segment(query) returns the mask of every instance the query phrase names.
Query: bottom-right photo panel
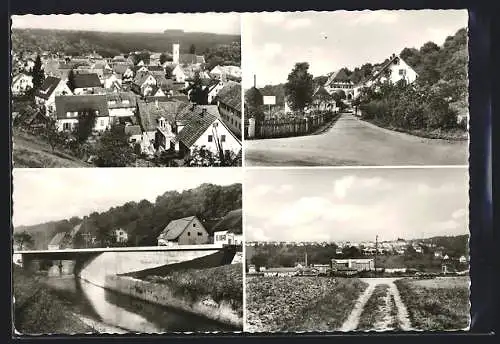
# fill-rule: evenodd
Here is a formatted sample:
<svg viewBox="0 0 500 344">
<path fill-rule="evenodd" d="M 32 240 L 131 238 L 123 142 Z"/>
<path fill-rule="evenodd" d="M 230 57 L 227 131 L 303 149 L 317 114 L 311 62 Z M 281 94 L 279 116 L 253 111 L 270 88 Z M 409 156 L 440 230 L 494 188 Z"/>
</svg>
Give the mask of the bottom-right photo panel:
<svg viewBox="0 0 500 344">
<path fill-rule="evenodd" d="M 254 332 L 311 331 L 418 331 L 467 330 L 470 324 L 469 287 L 469 233 L 468 168 L 421 168 L 247 169 L 245 173 L 244 203 L 246 278 L 246 316 L 245 331 Z"/>
</svg>

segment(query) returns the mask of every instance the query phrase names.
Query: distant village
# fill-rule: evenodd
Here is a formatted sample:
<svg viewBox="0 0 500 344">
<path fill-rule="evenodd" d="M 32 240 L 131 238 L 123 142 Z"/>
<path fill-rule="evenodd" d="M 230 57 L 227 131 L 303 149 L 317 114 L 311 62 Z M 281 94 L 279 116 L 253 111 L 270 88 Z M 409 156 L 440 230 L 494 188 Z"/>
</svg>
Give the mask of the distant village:
<svg viewBox="0 0 500 344">
<path fill-rule="evenodd" d="M 268 277 L 299 276 L 327 276 L 331 275 L 344 276 L 352 276 L 374 272 L 381 272 L 385 274 L 394 274 L 423 273 L 417 269 L 410 268 L 401 263 L 405 256 L 411 256 L 417 260 L 421 259 L 425 256 L 430 257 L 434 266 L 440 265 L 441 273 L 447 274 L 452 273 L 465 273 L 469 259 L 465 254 L 458 255 L 454 252 L 447 252 L 447 249 L 434 243 L 431 239 L 423 239 L 407 240 L 399 238 L 395 240 L 378 242 L 374 241 L 354 242 L 347 241 L 339 242 L 302 242 L 280 241 L 260 242 L 254 241 L 246 242 L 246 247 L 302 248 L 304 259 L 295 262 L 294 266 L 279 266 L 265 267 L 250 263 L 247 268 L 249 274 L 256 274 Z M 313 252 L 315 248 L 327 248 L 335 245 L 335 252 L 330 259 L 329 264 L 320 264 L 308 262 L 308 249 Z M 392 257 L 396 257 L 395 263 L 385 263 Z M 397 258 L 398 255 L 403 259 Z"/>
<path fill-rule="evenodd" d="M 12 114 L 14 123 L 25 129 L 44 127 L 49 119 L 55 120 L 57 132 L 70 134 L 76 130 L 83 116 L 94 117 L 91 140 L 96 140 L 107 130 L 119 126 L 126 136 L 136 155 L 147 161 L 163 154 L 166 160 L 182 159 L 202 149 L 222 159 L 230 156 L 233 164 L 241 163 L 241 67 L 233 65 L 218 65 L 208 70 L 203 55 L 181 53 L 181 43 L 173 43 L 170 52 L 148 52 L 140 51 L 104 58 L 95 53 L 84 56 L 68 56 L 46 52 L 36 54 L 12 52 L 12 80 L 11 89 L 13 97 Z M 44 77 L 39 88 L 35 84 L 33 71 L 39 58 Z M 28 96 L 34 100 L 30 107 L 23 105 Z"/>
</svg>

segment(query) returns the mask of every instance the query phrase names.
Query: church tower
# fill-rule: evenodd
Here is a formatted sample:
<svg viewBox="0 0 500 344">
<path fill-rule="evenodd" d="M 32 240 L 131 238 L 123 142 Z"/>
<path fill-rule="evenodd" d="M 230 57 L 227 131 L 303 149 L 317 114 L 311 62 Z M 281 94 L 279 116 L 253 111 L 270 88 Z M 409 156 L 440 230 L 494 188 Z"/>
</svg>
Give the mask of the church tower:
<svg viewBox="0 0 500 344">
<path fill-rule="evenodd" d="M 175 64 L 179 64 L 180 58 L 179 60 L 180 55 L 180 51 L 179 53 L 180 48 L 180 44 L 178 43 L 174 43 L 172 49 L 173 63 Z"/>
</svg>

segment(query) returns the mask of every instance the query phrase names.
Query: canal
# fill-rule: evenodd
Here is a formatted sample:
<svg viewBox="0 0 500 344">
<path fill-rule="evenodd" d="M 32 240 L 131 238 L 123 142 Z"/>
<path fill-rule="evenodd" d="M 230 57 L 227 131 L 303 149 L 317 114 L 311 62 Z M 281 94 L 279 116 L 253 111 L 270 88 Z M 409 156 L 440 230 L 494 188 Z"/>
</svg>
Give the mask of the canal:
<svg viewBox="0 0 500 344">
<path fill-rule="evenodd" d="M 233 331 L 242 330 L 232 326 L 217 322 L 207 318 L 182 311 L 146 302 L 132 297 L 107 290 L 72 276 L 48 277 L 44 282 L 55 294 L 71 307 L 74 313 L 101 323 L 108 326 L 118 328 L 127 332 L 143 333 L 180 332 Z"/>
</svg>

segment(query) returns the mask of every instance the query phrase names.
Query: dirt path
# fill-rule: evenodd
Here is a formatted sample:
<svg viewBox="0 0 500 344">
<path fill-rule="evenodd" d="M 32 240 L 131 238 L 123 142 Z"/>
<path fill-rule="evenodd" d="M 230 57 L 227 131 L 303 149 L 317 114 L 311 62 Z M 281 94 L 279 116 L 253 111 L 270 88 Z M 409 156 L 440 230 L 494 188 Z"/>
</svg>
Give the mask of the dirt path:
<svg viewBox="0 0 500 344">
<path fill-rule="evenodd" d="M 379 319 L 367 330 L 382 331 L 398 330 L 405 331 L 411 331 L 411 325 L 406 307 L 402 301 L 398 290 L 394 282 L 397 279 L 391 278 L 368 278 L 362 280 L 369 284 L 364 293 L 358 299 L 351 313 L 339 331 L 353 331 L 357 329 L 366 304 L 372 295 L 374 290 L 377 285 L 388 285 L 384 301 L 376 311 L 375 319 Z"/>
</svg>

